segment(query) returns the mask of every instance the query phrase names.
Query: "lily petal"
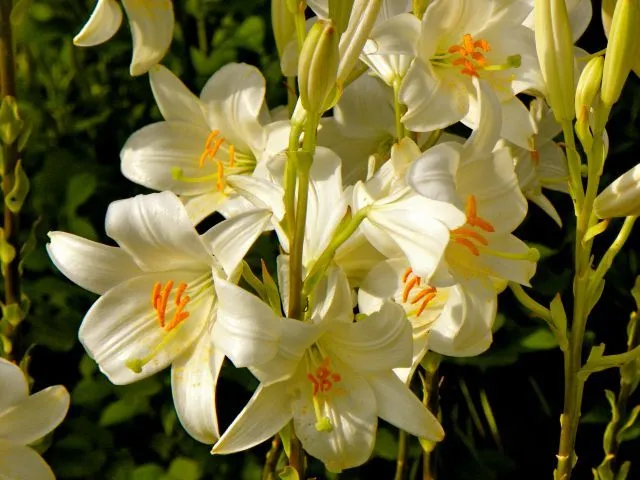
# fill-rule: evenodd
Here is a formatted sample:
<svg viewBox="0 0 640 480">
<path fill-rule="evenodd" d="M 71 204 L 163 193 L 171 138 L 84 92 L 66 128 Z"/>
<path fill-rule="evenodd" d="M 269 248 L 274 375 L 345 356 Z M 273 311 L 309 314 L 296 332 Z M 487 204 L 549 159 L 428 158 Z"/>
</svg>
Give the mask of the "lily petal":
<svg viewBox="0 0 640 480">
<path fill-rule="evenodd" d="M 206 232 L 202 237 L 203 242 L 208 246 L 215 257 L 224 269 L 228 277 L 232 276 L 248 251 L 255 242 L 259 235 L 265 231 L 273 214 L 268 210 L 254 210 L 235 216 L 216 225 Z"/>
<path fill-rule="evenodd" d="M 46 246 L 49 256 L 58 269 L 67 277 L 81 287 L 94 293 L 101 294 L 128 279 L 142 274 L 142 271 L 127 252 L 120 248 L 100 244 L 66 232 L 48 232 L 50 241 Z"/>
<path fill-rule="evenodd" d="M 204 112 L 204 107 L 200 99 L 187 88 L 178 77 L 165 67 L 161 65 L 157 65 L 149 71 L 149 78 L 152 91 L 157 104 L 163 117 L 167 121 L 179 121 L 198 124 L 207 129 L 208 129 Z"/>
<path fill-rule="evenodd" d="M 214 446 L 210 453 L 217 454 L 228 454 L 248 449 L 263 442 L 277 433 L 292 419 L 292 412 L 289 406 L 291 400 L 286 388 L 287 384 L 278 383 L 270 386 L 264 386 L 260 385 L 248 403 Z"/>
<path fill-rule="evenodd" d="M 460 149 L 457 144 L 449 142 L 436 145 L 429 149 L 413 162 L 407 173 L 407 183 L 419 194 L 430 199 L 449 203 L 457 206 L 462 207 L 456 188 L 456 175 L 460 159 Z"/>
<path fill-rule="evenodd" d="M 384 373 L 370 376 L 369 381 L 375 395 L 379 417 L 415 436 L 432 441 L 441 441 L 444 437 L 444 430 L 436 418 L 432 414 L 397 376 L 392 373 Z"/>
<path fill-rule="evenodd" d="M 98 0 L 94 9 L 89 19 L 80 32 L 74 37 L 73 41 L 74 45 L 82 47 L 88 47 L 97 45 L 107 41 L 116 33 L 122 22 L 123 14 L 121 8 L 116 0 Z"/>
<path fill-rule="evenodd" d="M 173 399 L 178 417 L 181 423 L 190 436 L 203 443 L 212 444 L 220 437 L 216 406 L 216 385 L 224 359 L 223 353 L 212 347 L 210 331 L 205 331 L 190 349 L 174 361 L 171 374 L 171 379 Z"/>
<path fill-rule="evenodd" d="M 29 395 L 28 386 L 25 376 L 21 369 L 16 365 L 4 359 L 0 358 L 0 385 L 2 385 L 0 392 L 0 412 L 26 399 Z"/>
<path fill-rule="evenodd" d="M 95 359 L 103 373 L 115 384 L 127 384 L 147 377 L 165 368 L 197 339 L 210 317 L 213 298 L 211 287 L 206 285 L 207 277 L 201 272 L 172 271 L 143 275 L 124 282 L 105 293 L 88 311 L 79 330 L 79 339 L 91 357 Z M 190 312 L 187 318 L 171 331 L 167 331 L 160 325 L 150 300 L 156 281 L 165 286 L 169 280 L 187 283 L 186 292 L 191 298 L 184 310 Z M 170 295 L 167 312 L 167 323 L 177 309 L 173 304 L 174 295 Z"/>
<path fill-rule="evenodd" d="M 237 150 L 246 152 L 251 151 L 257 159 L 265 145 L 266 134 L 259 120 L 264 107 L 264 99 L 266 88 L 264 78 L 259 70 L 247 64 L 233 63 L 224 66 L 211 77 L 201 92 L 201 100 L 208 106 L 209 124 L 222 132 L 228 143 L 233 144 Z"/>
<path fill-rule="evenodd" d="M 0 478 L 10 480 L 24 479 L 35 480 L 55 480 L 55 477 L 51 469 L 45 461 L 35 451 L 28 447 L 11 443 L 0 438 Z"/>
<path fill-rule="evenodd" d="M 212 264 L 212 257 L 192 225 L 182 203 L 172 192 L 162 192 L 148 195 L 141 195 L 128 199 L 116 201 L 109 206 L 106 217 L 106 233 L 112 238 L 126 251 L 130 254 L 139 266 L 146 271 L 160 271 L 177 270 L 183 268 L 202 271 Z"/>
<path fill-rule="evenodd" d="M 175 21 L 174 17 L 173 4 L 171 0 L 155 0 L 151 1 L 131 0 L 121 0 L 128 17 L 133 39 L 133 56 L 130 71 L 132 76 L 144 74 L 153 66 L 158 64 L 169 48 L 172 41 Z"/>
<path fill-rule="evenodd" d="M 70 404 L 70 397 L 65 387 L 59 385 L 47 388 L 32 395 L 15 405 L 0 413 L 0 438 L 19 445 L 24 445 L 32 443 L 48 434 L 60 424 L 66 415 Z"/>
<path fill-rule="evenodd" d="M 270 307 L 255 296 L 230 282 L 221 279 L 214 282 L 218 299 L 218 314 L 212 333 L 214 345 L 227 355 L 236 367 L 242 367 L 261 364 L 272 360 L 278 352 L 279 343 L 282 336 L 282 327 L 279 317 L 272 311 Z"/>
</svg>

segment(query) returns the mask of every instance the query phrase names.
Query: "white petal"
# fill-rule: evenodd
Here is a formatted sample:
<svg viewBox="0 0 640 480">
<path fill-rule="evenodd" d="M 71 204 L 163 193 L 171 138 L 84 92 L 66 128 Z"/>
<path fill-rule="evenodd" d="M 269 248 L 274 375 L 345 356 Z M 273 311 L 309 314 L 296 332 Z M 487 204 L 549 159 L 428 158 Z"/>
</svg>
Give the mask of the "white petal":
<svg viewBox="0 0 640 480">
<path fill-rule="evenodd" d="M 197 225 L 211 214 L 224 208 L 230 199 L 230 197 L 224 193 L 216 191 L 210 191 L 212 192 L 190 197 L 181 197 L 182 202 L 193 225 Z"/>
<path fill-rule="evenodd" d="M 173 4 L 171 0 L 121 0 L 128 17 L 133 39 L 133 57 L 129 72 L 134 76 L 144 74 L 153 66 L 159 62 L 168 50 L 172 40 L 175 21 L 174 17 Z"/>
<path fill-rule="evenodd" d="M 540 159 L 537 170 L 540 183 L 545 188 L 565 193 L 569 193 L 568 184 L 568 177 L 569 179 L 567 160 L 563 150 L 555 142 L 551 141 L 542 145 L 538 150 Z"/>
<path fill-rule="evenodd" d="M 4 480 L 55 480 L 55 477 L 51 469 L 43 459 L 35 451 L 28 447 L 11 443 L 0 438 L 0 478 Z"/>
<path fill-rule="evenodd" d="M 214 444 L 220 436 L 219 431 L 216 404 L 216 387 L 218 378 L 224 359 L 223 353 L 213 349 L 210 333 L 207 329 L 189 350 L 175 360 L 172 367 L 171 380 L 174 405 L 181 423 L 190 436 L 203 443 Z"/>
<path fill-rule="evenodd" d="M 460 159 L 459 146 L 453 143 L 441 143 L 427 150 L 412 164 L 407 173 L 407 183 L 419 194 L 430 199 L 445 202 L 461 207 L 459 196 L 456 189 L 456 175 Z"/>
<path fill-rule="evenodd" d="M 16 404 L 27 398 L 29 393 L 27 381 L 23 372 L 18 366 L 4 359 L 0 358 L 0 385 L 2 385 L 0 392 L 0 413 L 11 406 Z"/>
<path fill-rule="evenodd" d="M 492 327 L 495 319 L 497 306 L 497 296 L 492 286 L 485 281 L 474 279 L 466 279 L 461 283 L 451 288 L 451 293 L 443 311 L 429 333 L 429 349 L 444 355 L 463 357 L 479 355 L 490 346 L 492 339 Z"/>
<path fill-rule="evenodd" d="M 432 441 L 441 441 L 444 436 L 444 430 L 433 414 L 429 411 L 397 376 L 390 372 L 382 374 L 371 375 L 368 380 L 375 394 L 379 417 L 407 432 L 415 436 Z"/>
<path fill-rule="evenodd" d="M 502 126 L 501 109 L 501 105 L 496 95 L 486 82 L 474 78 L 473 83 L 476 89 L 476 99 L 470 103 L 469 114 L 462 120 L 465 124 L 474 130 L 464 146 L 462 155 L 466 161 L 487 156 L 493 149 L 499 139 Z M 529 120 L 528 110 L 525 109 L 526 119 Z"/>
<path fill-rule="evenodd" d="M 133 257 L 137 264 L 145 271 L 166 271 L 184 268 L 204 271 L 212 264 L 212 257 L 191 223 L 184 207 L 178 198 L 169 191 L 155 194 L 143 195 L 114 202 L 109 206 L 106 217 L 106 233 Z"/>
<path fill-rule="evenodd" d="M 81 237 L 64 232 L 48 232 L 50 241 L 46 246 L 49 256 L 58 269 L 71 280 L 83 288 L 97 294 L 101 294 L 120 283 L 135 276 L 142 274 L 142 270 L 138 267 L 129 254 L 120 248 L 105 245 L 85 239 Z"/>
<path fill-rule="evenodd" d="M 65 387 L 59 385 L 47 388 L 32 395 L 15 405 L 0 413 L 0 438 L 16 444 L 24 445 L 32 443 L 48 434 L 60 424 L 66 415 L 70 401 L 70 397 Z"/>
<path fill-rule="evenodd" d="M 272 311 L 270 307 L 257 297 L 235 285 L 221 279 L 215 281 L 215 286 L 218 297 L 218 315 L 212 332 L 214 345 L 227 355 L 236 367 L 241 367 L 264 364 L 274 358 L 277 353 L 282 332 L 282 327 L 278 316 Z"/>
<path fill-rule="evenodd" d="M 344 469 L 361 465 L 370 457 L 374 445 L 377 422 L 376 402 L 373 392 L 364 378 L 338 362 L 332 362 L 333 369 L 340 374 L 341 380 L 334 385 L 335 394 L 326 396 L 324 403 L 320 398 L 320 406 L 323 416 L 327 417 L 333 427 L 331 431 L 318 431 L 316 427 L 317 420 L 313 404 L 312 385 L 305 377 L 301 377 L 300 391 L 294 398 L 292 406 L 294 413 L 294 426 L 296 434 L 309 454 L 321 460 L 329 471 L 338 472 Z"/>
<path fill-rule="evenodd" d="M 549 199 L 541 193 L 536 193 L 530 192 L 526 194 L 527 198 L 538 206 L 553 219 L 558 226 L 562 229 L 562 221 L 557 211 Z"/>
<path fill-rule="evenodd" d="M 525 218 L 527 211 L 527 201 L 520 189 L 515 171 L 514 162 L 509 149 L 505 148 L 495 151 L 491 157 L 465 164 L 458 171 L 458 193 L 465 202 L 473 194 L 477 203 L 477 215 L 490 222 L 497 233 L 508 233 L 514 230 Z"/>
<path fill-rule="evenodd" d="M 282 221 L 285 215 L 284 198 L 284 190 L 278 185 L 260 178 L 252 177 L 245 175 L 230 175 L 227 179 L 228 185 L 236 192 L 247 200 L 257 208 L 271 210 L 278 221 Z"/>
<path fill-rule="evenodd" d="M 355 323 L 334 325 L 327 334 L 327 339 L 323 341 L 341 361 L 358 371 L 375 371 L 390 370 L 397 367 L 407 367 L 411 365 L 412 357 L 412 333 L 411 325 L 407 319 L 403 308 L 398 304 L 391 302 L 386 302 L 379 311 L 371 313 L 368 317 Z"/>
<path fill-rule="evenodd" d="M 272 216 L 271 212 L 267 210 L 253 210 L 236 216 L 219 223 L 206 232 L 202 237 L 203 242 L 207 245 L 228 276 L 234 273 L 251 247 L 259 236 L 266 230 Z"/>
<path fill-rule="evenodd" d="M 569 1 L 567 7 L 569 10 L 569 20 L 571 25 L 574 42 L 578 40 L 586 30 L 591 21 L 593 12 L 593 6 L 591 0 L 574 0 L 573 2 Z"/>
<path fill-rule="evenodd" d="M 263 442 L 273 436 L 287 424 L 292 417 L 290 405 L 291 400 L 286 389 L 287 384 L 280 383 L 265 387 L 260 385 L 248 403 L 214 446 L 211 453 L 216 454 L 227 454 L 249 449 Z"/>
<path fill-rule="evenodd" d="M 426 132 L 444 128 L 453 124 L 462 119 L 469 110 L 469 89 L 457 73 L 448 72 L 445 68 L 435 68 L 417 58 L 409 69 L 401 87 L 400 96 L 402 103 L 408 106 L 408 110 L 401 119 L 411 131 Z"/>
<path fill-rule="evenodd" d="M 216 165 L 208 160 L 200 167 L 200 159 L 210 132 L 203 126 L 193 123 L 171 121 L 151 124 L 133 133 L 126 142 L 121 151 L 121 169 L 124 176 L 134 182 L 158 191 L 168 190 L 181 195 L 194 195 L 212 192 L 215 187 L 215 180 L 184 181 L 174 177 L 174 170 L 179 168 L 184 178 L 196 180 L 217 175 Z"/>
<path fill-rule="evenodd" d="M 201 126 L 207 128 L 206 119 L 204 113 L 204 107 L 199 98 L 195 95 L 168 69 L 161 65 L 157 65 L 149 71 L 149 76 L 151 88 L 157 104 L 164 119 L 168 121 L 179 121 L 196 124 Z"/>
<path fill-rule="evenodd" d="M 329 322 L 343 322 L 351 325 L 353 321 L 353 300 L 349 283 L 343 271 L 334 265 L 328 269 L 326 275 L 313 292 L 313 297 L 316 301 L 311 316 L 312 320 L 316 323 Z"/>
<path fill-rule="evenodd" d="M 73 42 L 76 46 L 87 47 L 94 46 L 105 42 L 111 38 L 116 32 L 121 24 L 123 16 L 121 8 L 116 0 L 98 0 L 91 16 L 80 32 L 74 37 Z"/>
<path fill-rule="evenodd" d="M 127 384 L 147 377 L 165 368 L 197 339 L 211 315 L 211 308 L 214 297 L 210 283 L 199 273 L 180 271 L 147 274 L 122 283 L 105 293 L 88 311 L 80 328 L 79 335 L 80 340 L 91 357 L 96 360 L 104 374 L 115 384 Z M 156 282 L 166 285 L 169 280 L 174 281 L 175 289 L 180 282 L 187 283 L 186 294 L 192 298 L 183 311 L 189 312 L 190 316 L 168 333 L 160 325 L 150 300 Z M 176 309 L 174 305 L 175 293 L 170 294 L 166 317 L 168 324 Z M 143 363 L 140 373 L 136 373 L 126 365 L 131 363 Z"/>
<path fill-rule="evenodd" d="M 501 102 L 502 112 L 502 126 L 501 137 L 510 141 L 523 148 L 530 149 L 530 140 L 532 136 L 536 134 L 536 126 L 532 122 L 529 112 L 520 99 L 516 97 L 506 102 Z"/>
<path fill-rule="evenodd" d="M 224 66 L 213 75 L 202 90 L 200 99 L 208 106 L 209 124 L 214 128 L 219 129 L 229 143 L 235 145 L 236 149 L 246 152 L 251 151 L 256 157 L 260 156 L 261 151 L 264 147 L 266 138 L 264 129 L 260 124 L 259 119 L 263 106 L 266 86 L 264 78 L 259 70 L 246 64 L 231 63 Z"/>
<path fill-rule="evenodd" d="M 493 276 L 511 281 L 527 286 L 535 273 L 536 269 L 536 263 L 528 260 L 515 260 L 499 256 L 489 255 L 481 255 L 482 259 L 488 266 L 492 275 Z M 522 241 L 513 235 L 496 235 L 490 237 L 489 244 L 490 248 L 497 251 L 512 254 L 524 256 L 529 252 L 529 247 Z"/>
</svg>

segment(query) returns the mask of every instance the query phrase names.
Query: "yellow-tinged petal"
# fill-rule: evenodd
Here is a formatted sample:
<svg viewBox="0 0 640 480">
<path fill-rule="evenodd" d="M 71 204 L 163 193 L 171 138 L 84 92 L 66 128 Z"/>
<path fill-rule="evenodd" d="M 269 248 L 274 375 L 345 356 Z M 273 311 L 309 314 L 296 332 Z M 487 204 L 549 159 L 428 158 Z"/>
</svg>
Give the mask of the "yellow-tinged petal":
<svg viewBox="0 0 640 480">
<path fill-rule="evenodd" d="M 111 38 L 116 32 L 121 24 L 123 15 L 120 6 L 116 0 L 98 0 L 93 12 L 87 22 L 79 33 L 74 37 L 73 41 L 76 46 L 87 47 L 94 46 L 105 42 Z"/>
</svg>

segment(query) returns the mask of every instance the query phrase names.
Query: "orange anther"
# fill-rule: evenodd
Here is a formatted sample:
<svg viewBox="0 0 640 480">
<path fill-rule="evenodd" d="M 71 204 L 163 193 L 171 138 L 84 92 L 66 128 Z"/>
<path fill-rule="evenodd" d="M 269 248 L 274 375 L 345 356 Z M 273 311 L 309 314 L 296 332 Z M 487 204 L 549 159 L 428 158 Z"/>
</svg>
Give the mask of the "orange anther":
<svg viewBox="0 0 640 480">
<path fill-rule="evenodd" d="M 477 227 L 486 232 L 490 232 L 490 233 L 495 231 L 495 229 L 491 223 L 479 217 L 471 217 L 473 218 L 468 218 L 467 222 L 469 225 Z"/>
<path fill-rule="evenodd" d="M 174 285 L 173 281 L 169 280 L 161 290 L 161 282 L 155 282 L 152 292 L 152 305 L 156 313 L 159 326 L 168 332 L 172 330 L 188 317 L 190 313 L 183 310 L 190 300 L 188 295 L 183 296 L 188 284 L 182 282 L 179 283 L 175 295 L 175 302 L 176 308 L 172 319 L 166 324 L 166 313 L 169 297 Z"/>
<path fill-rule="evenodd" d="M 229 148 L 228 154 L 229 158 L 229 166 L 232 167 L 234 166 L 235 162 L 235 149 L 234 145 L 230 145 Z"/>
<path fill-rule="evenodd" d="M 448 54 L 456 54 L 460 57 L 452 61 L 452 66 L 463 66 L 461 73 L 468 76 L 479 77 L 478 70 L 488 65 L 488 61 L 481 52 L 475 51 L 478 49 L 487 52 L 491 50 L 488 41 L 481 39 L 475 42 L 471 34 L 463 35 L 462 43 L 458 45 L 452 45 L 448 50 Z"/>
<path fill-rule="evenodd" d="M 487 40 L 481 39 L 479 40 L 474 42 L 474 44 L 473 44 L 475 48 L 479 48 L 484 51 L 487 52 L 491 51 L 490 45 Z"/>
<path fill-rule="evenodd" d="M 539 164 L 540 160 L 540 156 L 539 151 L 534 149 L 534 150 L 530 152 L 530 155 L 532 160 L 536 166 Z"/>
<path fill-rule="evenodd" d="M 467 199 L 466 208 L 465 206 L 465 211 L 467 218 L 475 218 L 477 214 L 477 207 L 476 200 L 474 195 L 470 195 Z"/>
<path fill-rule="evenodd" d="M 414 287 L 420 283 L 420 277 L 414 276 L 411 280 L 407 282 L 404 288 L 403 292 L 402 301 L 406 302 L 411 291 Z"/>
<path fill-rule="evenodd" d="M 325 393 L 331 390 L 334 384 L 341 381 L 341 375 L 332 371 L 329 367 L 329 357 L 326 357 L 317 368 L 315 374 L 307 373 L 307 379 L 312 383 L 313 389 L 313 396 L 315 396 L 319 393 Z"/>
<path fill-rule="evenodd" d="M 435 297 L 435 295 L 437 291 L 435 287 L 430 286 L 424 289 L 419 293 L 412 299 L 411 304 L 415 304 L 417 303 L 424 298 L 429 296 L 433 294 Z"/>
<path fill-rule="evenodd" d="M 486 246 L 489 242 L 484 236 L 468 227 L 461 227 L 451 232 L 455 235 L 459 235 L 471 238 L 475 240 L 479 243 Z"/>
<path fill-rule="evenodd" d="M 456 243 L 460 244 L 464 246 L 475 256 L 479 256 L 480 254 L 478 247 L 469 240 L 465 238 L 454 237 L 453 240 Z"/>
<path fill-rule="evenodd" d="M 405 283 L 407 280 L 409 276 L 412 272 L 412 268 L 410 267 L 408 267 L 405 271 L 402 278 L 402 282 Z"/>
<path fill-rule="evenodd" d="M 475 46 L 472 35 L 466 33 L 463 37 L 463 47 L 465 51 L 465 54 L 468 55 L 474 51 Z"/>
<path fill-rule="evenodd" d="M 213 130 L 209 135 L 205 144 L 205 150 L 210 150 L 212 142 L 214 141 L 216 137 L 220 134 L 220 130 Z"/>
<path fill-rule="evenodd" d="M 429 303 L 438 295 L 434 292 L 425 296 L 425 297 L 417 312 L 416 311 L 416 316 L 419 316 L 426 308 L 429 304 Z"/>
<path fill-rule="evenodd" d="M 221 161 L 217 160 L 216 162 L 217 168 L 217 180 L 216 185 L 217 189 L 219 192 L 223 192 L 225 187 L 224 180 L 224 167 Z"/>
</svg>

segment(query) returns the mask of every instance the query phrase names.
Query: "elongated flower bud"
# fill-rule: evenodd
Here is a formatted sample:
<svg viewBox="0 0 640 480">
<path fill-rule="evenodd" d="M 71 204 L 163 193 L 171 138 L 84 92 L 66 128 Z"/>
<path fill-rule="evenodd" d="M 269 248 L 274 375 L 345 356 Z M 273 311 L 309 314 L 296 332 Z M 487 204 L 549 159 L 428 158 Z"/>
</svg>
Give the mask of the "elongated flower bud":
<svg viewBox="0 0 640 480">
<path fill-rule="evenodd" d="M 638 28 L 640 24 L 640 0 L 618 0 L 613 15 L 604 65 L 601 94 L 601 98 L 605 106 L 609 108 L 618 100 L 625 82 L 640 53 L 640 43 L 638 39 Z"/>
<path fill-rule="evenodd" d="M 285 49 L 285 48 L 295 33 L 295 25 L 294 18 L 291 12 L 289 11 L 286 0 L 272 0 L 271 7 L 271 12 L 272 26 L 277 50 L 281 58 Z"/>
<path fill-rule="evenodd" d="M 354 0 L 329 0 L 329 15 L 339 33 L 342 34 L 346 29 L 348 25 L 354 2 Z"/>
<path fill-rule="evenodd" d="M 601 55 L 593 58 L 588 62 L 581 75 L 576 89 L 575 102 L 575 113 L 578 120 L 580 121 L 588 119 L 588 110 L 593 104 L 600 89 L 601 85 L 603 70 L 604 59 Z"/>
<path fill-rule="evenodd" d="M 343 85 L 354 67 L 373 28 L 382 4 L 382 0 L 355 0 L 348 26 L 340 40 L 340 63 L 338 69 L 338 76 L 337 81 L 338 85 Z"/>
<path fill-rule="evenodd" d="M 596 215 L 600 218 L 622 217 L 632 215 L 640 215 L 640 163 L 619 177 L 600 193 L 596 199 L 594 205 Z"/>
<path fill-rule="evenodd" d="M 565 0 L 535 0 L 535 33 L 536 47 L 541 69 L 547 88 L 547 99 L 553 111 L 555 118 L 560 122 L 574 119 L 574 61 L 572 33 L 567 11 Z"/>
<path fill-rule="evenodd" d="M 335 88 L 339 58 L 338 46 L 339 38 L 338 32 L 331 21 L 320 20 L 312 27 L 306 38 L 301 51 L 298 71 L 300 96 L 303 107 L 310 112 L 322 113 L 325 101 L 329 95 Z"/>
</svg>

